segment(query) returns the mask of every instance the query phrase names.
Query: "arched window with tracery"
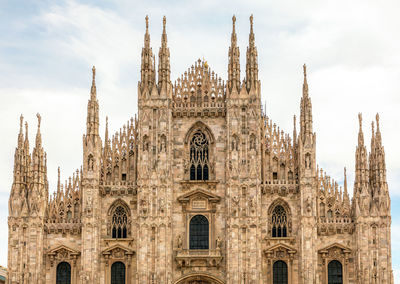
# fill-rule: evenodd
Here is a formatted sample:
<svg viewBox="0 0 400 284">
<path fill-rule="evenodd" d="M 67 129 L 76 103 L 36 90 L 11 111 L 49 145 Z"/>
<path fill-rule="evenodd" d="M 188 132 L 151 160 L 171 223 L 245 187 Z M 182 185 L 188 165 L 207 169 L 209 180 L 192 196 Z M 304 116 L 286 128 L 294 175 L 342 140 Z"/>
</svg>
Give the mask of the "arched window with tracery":
<svg viewBox="0 0 400 284">
<path fill-rule="evenodd" d="M 126 268 L 124 263 L 120 262 L 114 262 L 111 267 L 111 284 L 125 284 L 126 272 Z"/>
<path fill-rule="evenodd" d="M 273 265 L 273 284 L 288 284 L 288 269 L 287 265 L 284 261 L 278 260 Z"/>
<path fill-rule="evenodd" d="M 328 284 L 342 284 L 343 282 L 342 268 L 342 264 L 338 261 L 336 260 L 332 260 L 334 261 L 329 262 L 328 267 Z"/>
<path fill-rule="evenodd" d="M 112 218 L 112 225 L 111 223 L 112 231 L 112 238 L 127 238 L 127 227 L 128 219 L 126 210 L 121 206 L 117 206 L 114 211 Z"/>
<path fill-rule="evenodd" d="M 205 134 L 201 130 L 197 130 L 193 135 L 190 141 L 190 180 L 209 180 L 209 172 L 210 168 L 209 159 L 209 142 Z"/>
<path fill-rule="evenodd" d="M 288 224 L 286 211 L 285 210 L 281 205 L 277 205 L 274 209 L 272 213 L 271 220 L 272 233 L 272 237 L 287 237 L 287 224 Z"/>
<path fill-rule="evenodd" d="M 56 284 L 71 284 L 71 267 L 69 263 L 65 262 L 62 262 L 57 265 L 56 278 Z"/>
<path fill-rule="evenodd" d="M 189 249 L 209 249 L 209 224 L 208 220 L 205 216 L 201 215 L 196 215 L 191 219 L 189 227 Z"/>
</svg>

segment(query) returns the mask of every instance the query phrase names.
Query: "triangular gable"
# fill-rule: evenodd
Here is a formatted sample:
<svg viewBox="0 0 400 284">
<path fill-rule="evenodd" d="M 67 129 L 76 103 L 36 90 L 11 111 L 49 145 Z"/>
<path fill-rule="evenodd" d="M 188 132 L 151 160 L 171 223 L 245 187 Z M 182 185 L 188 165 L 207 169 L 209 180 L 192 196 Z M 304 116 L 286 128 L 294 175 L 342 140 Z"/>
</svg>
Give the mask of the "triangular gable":
<svg viewBox="0 0 400 284">
<path fill-rule="evenodd" d="M 266 249 L 265 250 L 264 252 L 266 253 L 275 251 L 276 250 L 282 249 L 288 251 L 288 253 L 294 254 L 298 251 L 294 248 L 285 244 L 280 243 L 278 244 L 274 245 Z"/>
<path fill-rule="evenodd" d="M 327 253 L 331 248 L 335 248 L 336 247 L 342 249 L 344 253 L 350 253 L 351 251 L 351 249 L 342 245 L 338 243 L 333 243 L 326 247 L 319 250 L 317 251 L 320 253 Z"/>
<path fill-rule="evenodd" d="M 116 244 L 112 246 L 108 248 L 107 248 L 104 250 L 102 252 L 103 255 L 108 255 L 112 253 L 112 252 L 116 250 L 120 250 L 124 252 L 125 255 L 132 254 L 134 254 L 134 251 L 124 246 L 119 244 Z"/>
<path fill-rule="evenodd" d="M 58 253 L 59 252 L 66 251 L 71 255 L 79 255 L 80 253 L 81 252 L 77 250 L 66 246 L 64 245 L 59 245 L 55 247 L 54 248 L 49 250 L 46 254 L 49 255 L 54 255 Z"/>
<path fill-rule="evenodd" d="M 201 189 L 197 189 L 189 192 L 179 197 L 178 196 L 178 201 L 182 203 L 186 203 L 190 201 L 189 200 L 196 197 L 200 197 L 206 199 L 211 202 L 214 203 L 219 202 L 221 198 L 219 196 L 209 192 L 205 191 Z"/>
</svg>

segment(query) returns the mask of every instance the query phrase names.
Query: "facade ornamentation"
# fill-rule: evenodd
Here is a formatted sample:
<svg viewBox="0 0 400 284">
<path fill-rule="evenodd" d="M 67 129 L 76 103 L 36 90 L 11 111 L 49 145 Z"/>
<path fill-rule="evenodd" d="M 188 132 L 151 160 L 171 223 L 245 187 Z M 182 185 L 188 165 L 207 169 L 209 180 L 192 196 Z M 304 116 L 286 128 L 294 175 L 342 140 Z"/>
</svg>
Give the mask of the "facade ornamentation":
<svg viewBox="0 0 400 284">
<path fill-rule="evenodd" d="M 146 16 L 146 28 L 141 56 L 140 79 L 138 86 L 138 114 L 113 134 L 109 133 L 107 117 L 104 138 L 99 135 L 100 120 L 94 66 L 92 72 L 92 83 L 87 110 L 86 132 L 83 138 L 82 167 L 63 183 L 58 169 L 58 182 L 53 194 L 49 196 L 47 162 L 40 131 L 41 119 L 39 114 L 35 144 L 31 153 L 27 127 L 21 115 L 18 140 L 14 158 L 14 173 L 9 202 L 8 283 L 94 283 L 209 284 L 252 283 L 316 283 L 393 283 L 390 232 L 391 221 L 389 192 L 386 177 L 385 155 L 380 129 L 380 119 L 378 115 L 372 129 L 371 148 L 368 155 L 364 142 L 361 113 L 356 156 L 354 194 L 350 201 L 345 168 L 343 188 L 316 165 L 316 134 L 313 130 L 312 108 L 305 65 L 299 124 L 294 116 L 293 134 L 286 133 L 268 118 L 261 106 L 261 83 L 258 77 L 258 57 L 253 28 L 253 17 L 250 17 L 250 30 L 244 75 L 241 79 L 240 56 L 237 40 L 235 16 L 228 55 L 228 78 L 224 82 L 204 60 L 198 60 L 173 84 L 170 78 L 170 54 L 167 42 L 166 21 L 164 17 L 157 69 L 150 41 L 149 20 Z"/>
</svg>

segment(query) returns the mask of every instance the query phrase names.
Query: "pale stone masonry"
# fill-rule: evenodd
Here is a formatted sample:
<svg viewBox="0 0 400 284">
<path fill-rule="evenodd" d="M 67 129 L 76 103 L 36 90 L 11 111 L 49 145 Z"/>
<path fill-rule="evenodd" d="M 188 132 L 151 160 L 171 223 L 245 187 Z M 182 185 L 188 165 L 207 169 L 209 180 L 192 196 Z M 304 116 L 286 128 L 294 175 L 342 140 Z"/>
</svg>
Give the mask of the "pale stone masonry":
<svg viewBox="0 0 400 284">
<path fill-rule="evenodd" d="M 343 189 L 316 165 L 316 135 L 313 131 L 312 107 L 305 65 L 303 91 L 300 107 L 299 134 L 295 117 L 293 135 L 286 134 L 267 117 L 261 106 L 261 85 L 258 75 L 258 63 L 252 17 L 243 79 L 240 75 L 239 49 L 233 16 L 233 28 L 228 55 L 228 77 L 225 82 L 213 72 L 205 61 L 199 60 L 173 84 L 170 79 L 170 56 L 167 40 L 165 17 L 158 59 L 158 71 L 150 44 L 149 23 L 146 16 L 146 29 L 141 57 L 141 76 L 138 86 L 138 114 L 112 136 L 109 132 L 107 118 L 105 137 L 99 135 L 100 118 L 94 67 L 92 85 L 87 110 L 87 130 L 83 138 L 83 166 L 63 184 L 59 177 L 56 191 L 49 197 L 46 157 L 42 144 L 39 114 L 36 140 L 31 154 L 28 136 L 28 125 L 21 119 L 14 165 L 14 177 L 9 200 L 8 283 L 136 283 L 141 284 L 236 283 L 241 284 L 272 283 L 382 283 L 393 283 L 390 232 L 391 227 L 390 200 L 386 177 L 385 154 L 377 115 L 375 129 L 373 124 L 370 153 L 364 145 L 361 114 L 355 166 L 354 195 L 350 201 L 346 176 Z"/>
</svg>

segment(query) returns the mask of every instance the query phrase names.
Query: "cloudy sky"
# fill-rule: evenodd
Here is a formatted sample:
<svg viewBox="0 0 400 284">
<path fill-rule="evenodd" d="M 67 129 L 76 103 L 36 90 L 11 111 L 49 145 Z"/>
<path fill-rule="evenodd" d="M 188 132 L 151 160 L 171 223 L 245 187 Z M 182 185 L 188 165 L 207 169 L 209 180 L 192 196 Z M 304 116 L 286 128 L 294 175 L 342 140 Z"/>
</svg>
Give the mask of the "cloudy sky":
<svg viewBox="0 0 400 284">
<path fill-rule="evenodd" d="M 43 143 L 47 153 L 50 191 L 54 191 L 57 177 L 57 166 L 61 167 L 62 178 L 67 179 L 82 162 L 82 135 L 85 131 L 86 107 L 90 89 L 92 64 L 97 67 L 97 86 L 100 109 L 101 129 L 104 130 L 105 115 L 109 115 L 110 130 L 117 131 L 137 110 L 137 86 L 140 68 L 140 54 L 143 41 L 145 14 L 150 16 L 151 44 L 156 55 L 160 46 L 162 23 L 162 16 L 166 14 L 168 38 L 171 55 L 171 79 L 175 79 L 199 58 L 204 58 L 215 72 L 226 80 L 228 47 L 230 43 L 231 19 L 234 13 L 237 18 L 236 26 L 241 54 L 242 77 L 245 69 L 245 52 L 248 41 L 249 17 L 253 13 L 259 58 L 260 79 L 262 83 L 262 97 L 270 118 L 290 134 L 293 127 L 292 116 L 298 114 L 302 85 L 302 64 L 307 63 L 309 84 L 313 105 L 314 129 L 317 134 L 317 163 L 340 184 L 343 180 L 343 167 L 347 166 L 351 185 L 354 177 L 354 157 L 358 127 L 357 112 L 363 112 L 365 140 L 368 145 L 371 131 L 371 122 L 379 111 L 388 172 L 388 180 L 392 201 L 392 247 L 395 278 L 400 282 L 400 148 L 397 144 L 400 139 L 398 124 L 400 120 L 400 39 L 398 35 L 400 2 L 396 0 L 376 1 L 357 0 L 317 1 L 153 1 L 120 1 L 116 4 L 110 1 L 11 1 L 1 0 L 0 5 L 0 131 L 1 135 L 0 162 L 0 264 L 7 265 L 7 229 L 8 198 L 12 182 L 13 157 L 19 125 L 19 117 L 21 112 L 29 124 L 31 145 L 33 145 L 37 124 L 35 113 L 41 113 Z"/>
</svg>

